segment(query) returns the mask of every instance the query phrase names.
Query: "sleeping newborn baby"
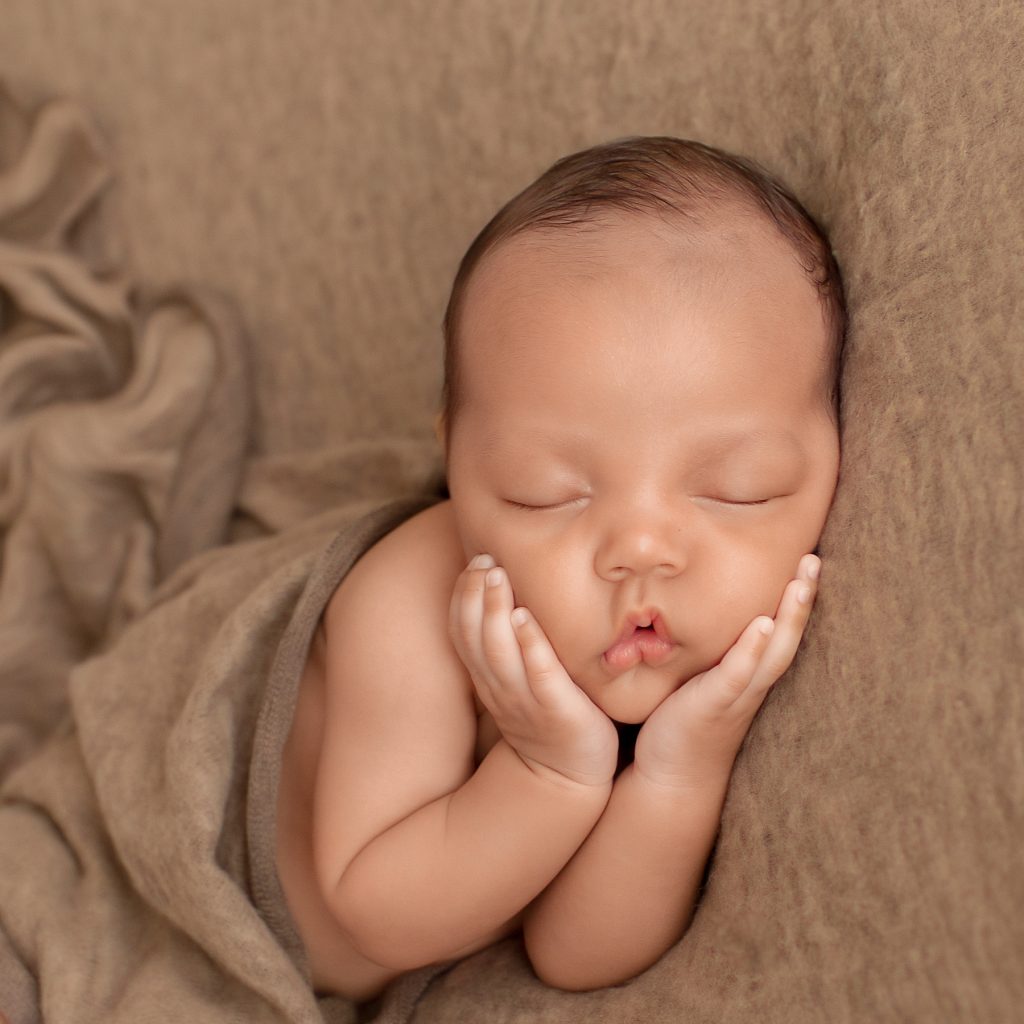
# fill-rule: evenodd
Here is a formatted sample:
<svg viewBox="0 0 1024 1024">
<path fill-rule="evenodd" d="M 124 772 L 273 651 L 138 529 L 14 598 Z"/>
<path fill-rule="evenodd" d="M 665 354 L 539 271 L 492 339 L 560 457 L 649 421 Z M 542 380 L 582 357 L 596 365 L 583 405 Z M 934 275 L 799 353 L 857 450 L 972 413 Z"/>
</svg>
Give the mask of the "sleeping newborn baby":
<svg viewBox="0 0 1024 1024">
<path fill-rule="evenodd" d="M 765 695 L 793 660 L 815 598 L 820 562 L 814 552 L 835 492 L 839 467 L 838 371 L 845 320 L 840 275 L 824 235 L 793 197 L 756 165 L 699 144 L 661 137 L 622 140 L 565 158 L 507 204 L 483 230 L 462 260 L 447 310 L 444 410 L 438 421 L 450 496 L 406 520 L 366 551 L 333 593 L 312 645 L 284 758 L 278 809 L 278 871 L 319 990 L 369 1000 L 402 971 L 466 956 L 520 928 L 532 970 L 548 985 L 577 991 L 619 983 L 642 972 L 681 938 L 691 918 L 736 756 Z"/>
</svg>

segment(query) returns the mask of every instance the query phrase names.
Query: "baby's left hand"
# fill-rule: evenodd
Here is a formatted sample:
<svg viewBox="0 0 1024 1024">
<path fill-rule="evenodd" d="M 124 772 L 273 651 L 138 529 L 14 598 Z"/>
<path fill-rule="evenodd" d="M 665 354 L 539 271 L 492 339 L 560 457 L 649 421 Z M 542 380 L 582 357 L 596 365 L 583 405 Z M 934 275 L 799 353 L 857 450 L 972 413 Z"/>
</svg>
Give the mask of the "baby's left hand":
<svg viewBox="0 0 1024 1024">
<path fill-rule="evenodd" d="M 773 620 L 764 615 L 754 619 L 716 666 L 691 678 L 669 696 L 651 713 L 637 736 L 634 755 L 634 771 L 660 785 L 691 789 L 726 778 L 750 725 L 772 685 L 789 668 L 804 632 L 816 594 L 820 560 L 812 554 L 802 557 L 796 578 L 788 584 Z"/>
</svg>

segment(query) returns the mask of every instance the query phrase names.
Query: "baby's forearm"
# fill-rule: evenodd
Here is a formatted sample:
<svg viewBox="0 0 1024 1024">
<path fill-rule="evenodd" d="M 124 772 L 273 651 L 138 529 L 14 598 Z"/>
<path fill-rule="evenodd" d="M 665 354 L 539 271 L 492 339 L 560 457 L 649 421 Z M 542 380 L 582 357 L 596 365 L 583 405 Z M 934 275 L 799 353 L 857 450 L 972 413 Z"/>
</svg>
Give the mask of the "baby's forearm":
<svg viewBox="0 0 1024 1024">
<path fill-rule="evenodd" d="M 483 760 L 473 775 L 457 790 L 421 808 L 374 839 L 349 863 L 330 896 L 332 911 L 362 953 L 379 964 L 403 970 L 443 960 L 513 917 L 550 882 L 586 838 L 608 802 L 611 786 L 590 786 L 538 776 L 502 738 Z"/>
<path fill-rule="evenodd" d="M 523 923 L 526 948 L 535 971 L 547 983 L 560 988 L 580 990 L 614 985 L 644 971 L 682 936 L 690 920 L 703 870 L 718 828 L 729 775 L 727 771 L 711 779 L 698 791 L 680 792 L 648 783 L 629 765 L 617 779 L 603 816 L 558 877 L 527 911 Z"/>
</svg>

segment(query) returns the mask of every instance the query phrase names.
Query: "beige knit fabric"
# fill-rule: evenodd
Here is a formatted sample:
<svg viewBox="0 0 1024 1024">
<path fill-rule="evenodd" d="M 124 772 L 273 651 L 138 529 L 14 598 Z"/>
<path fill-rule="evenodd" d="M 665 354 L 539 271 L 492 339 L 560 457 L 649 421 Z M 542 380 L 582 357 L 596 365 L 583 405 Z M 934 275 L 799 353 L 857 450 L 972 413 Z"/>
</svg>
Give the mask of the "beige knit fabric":
<svg viewBox="0 0 1024 1024">
<path fill-rule="evenodd" d="M 98 197 L 112 230 L 72 232 L 97 267 L 118 265 L 154 295 L 175 282 L 213 287 L 245 321 L 252 374 L 249 447 L 226 540 L 278 531 L 337 501 L 358 477 L 342 453 L 396 451 L 409 472 L 432 463 L 429 426 L 440 388 L 440 318 L 457 259 L 495 207 L 563 153 L 625 134 L 677 134 L 754 156 L 787 181 L 829 231 L 846 283 L 852 319 L 843 385 L 843 471 L 824 540 L 821 592 L 799 660 L 767 701 L 738 759 L 704 898 L 688 935 L 644 975 L 621 987 L 579 995 L 548 990 L 534 978 L 515 939 L 474 956 L 435 980 L 415 1006 L 415 1024 L 458 1021 L 1014 1021 L 1024 1000 L 1024 873 L 1017 868 L 1024 835 L 1023 553 L 1020 538 L 1024 194 L 1024 9 L 1017 1 L 773 0 L 764 3 L 588 0 L 546 2 L 275 0 L 6 0 L 0 32 L 0 71 L 26 104 L 73 96 L 101 125 L 117 184 Z"/>
</svg>

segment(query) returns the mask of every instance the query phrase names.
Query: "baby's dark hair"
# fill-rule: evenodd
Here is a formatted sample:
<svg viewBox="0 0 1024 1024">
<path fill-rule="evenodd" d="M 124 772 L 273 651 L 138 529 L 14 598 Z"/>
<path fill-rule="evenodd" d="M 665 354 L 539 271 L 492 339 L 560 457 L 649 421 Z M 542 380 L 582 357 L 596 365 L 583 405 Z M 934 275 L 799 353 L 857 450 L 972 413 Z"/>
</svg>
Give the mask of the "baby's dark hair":
<svg viewBox="0 0 1024 1024">
<path fill-rule="evenodd" d="M 442 408 L 449 431 L 461 406 L 464 390 L 458 361 L 458 333 L 467 285 L 482 259 L 504 241 L 535 228 L 582 228 L 597 223 L 607 213 L 667 214 L 672 221 L 699 226 L 708 224 L 716 211 L 741 203 L 767 215 L 790 243 L 799 262 L 818 292 L 828 335 L 828 361 L 823 399 L 829 416 L 838 425 L 841 370 L 847 318 L 842 278 L 826 234 L 785 185 L 755 161 L 691 140 L 663 136 L 637 137 L 614 140 L 564 157 L 503 206 L 472 241 L 457 270 L 443 322 L 445 348 Z"/>
</svg>

